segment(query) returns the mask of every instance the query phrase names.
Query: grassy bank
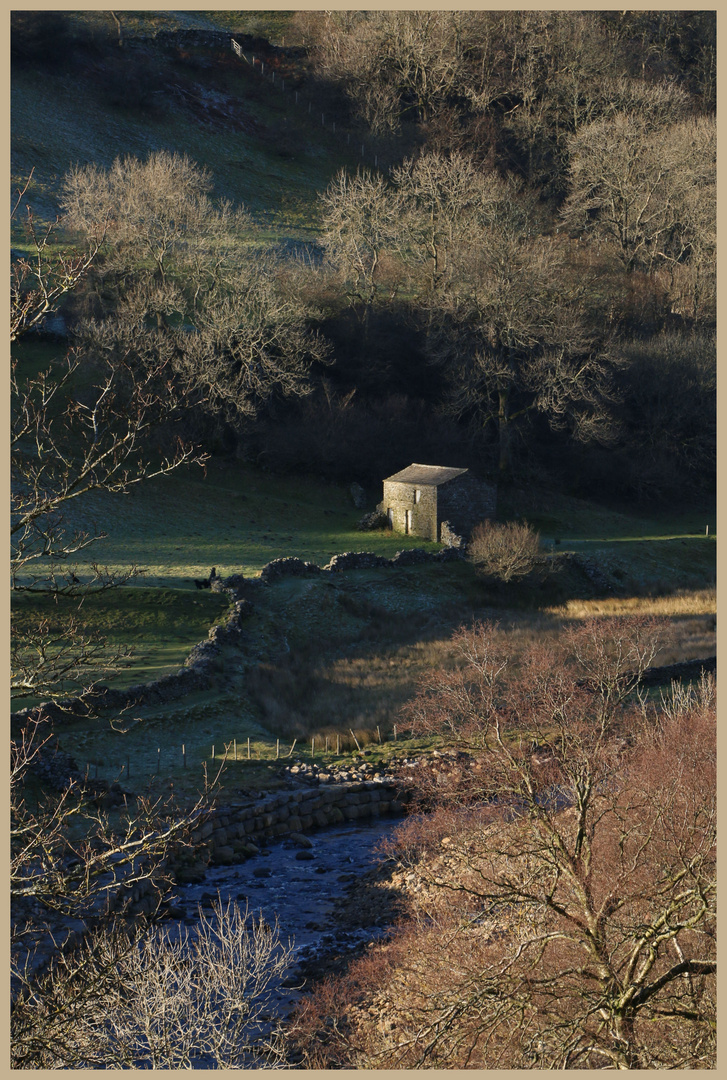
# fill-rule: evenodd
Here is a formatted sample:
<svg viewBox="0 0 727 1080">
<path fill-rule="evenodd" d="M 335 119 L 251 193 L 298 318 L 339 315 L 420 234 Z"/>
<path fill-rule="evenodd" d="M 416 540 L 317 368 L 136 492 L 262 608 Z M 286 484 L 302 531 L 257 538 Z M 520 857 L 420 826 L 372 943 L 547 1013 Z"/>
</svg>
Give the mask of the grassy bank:
<svg viewBox="0 0 727 1080">
<path fill-rule="evenodd" d="M 77 33 L 104 43 L 100 52 L 80 55 L 45 79 L 31 66 L 14 65 L 11 95 L 13 135 L 11 165 L 13 187 L 21 187 L 33 172 L 27 198 L 39 219 L 53 220 L 58 212 L 58 199 L 64 174 L 74 165 L 92 162 L 107 169 L 119 154 L 146 158 L 152 151 L 167 150 L 185 154 L 212 173 L 216 195 L 247 206 L 259 222 L 261 241 L 312 240 L 318 233 L 319 210 L 318 195 L 342 166 L 354 168 L 361 162 L 354 149 L 295 101 L 293 92 L 284 93 L 228 48 L 186 47 L 181 55 L 149 40 L 139 48 L 118 49 L 107 13 L 77 12 L 71 18 Z M 257 13 L 253 22 L 248 13 L 120 12 L 127 37 L 189 27 L 222 30 L 235 27 L 282 41 L 290 13 Z M 133 86 L 139 69 L 143 80 L 153 71 L 154 84 L 132 109 L 116 101 L 118 82 L 126 77 Z M 20 219 L 13 223 L 13 242 L 20 246 L 24 238 Z"/>
</svg>

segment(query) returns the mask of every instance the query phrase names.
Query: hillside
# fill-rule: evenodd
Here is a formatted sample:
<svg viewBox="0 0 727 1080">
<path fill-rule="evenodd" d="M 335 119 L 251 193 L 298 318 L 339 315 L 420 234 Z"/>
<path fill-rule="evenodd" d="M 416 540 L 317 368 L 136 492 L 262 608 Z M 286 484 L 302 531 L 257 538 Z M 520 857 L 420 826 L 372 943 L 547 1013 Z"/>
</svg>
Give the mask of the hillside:
<svg viewBox="0 0 727 1080">
<path fill-rule="evenodd" d="M 176 46 L 167 39 L 157 42 L 152 35 L 191 29 L 271 33 L 284 17 L 270 24 L 244 17 L 245 13 L 124 13 L 125 47 L 119 50 L 109 33 L 113 28 L 102 13 L 88 12 L 72 16 L 78 42 L 69 59 L 46 78 L 34 63 L 14 64 L 11 91 L 11 164 L 13 185 L 18 186 L 33 172 L 28 198 L 38 216 L 50 220 L 57 214 L 57 197 L 64 173 L 73 165 L 93 162 L 107 168 L 117 156 L 145 157 L 151 152 L 164 149 L 185 154 L 212 172 L 216 195 L 248 206 L 261 226 L 261 236 L 277 241 L 310 239 L 317 234 L 318 196 L 338 169 L 357 160 L 344 143 L 305 110 L 310 94 L 296 106 L 291 82 L 287 93 L 271 82 L 225 46 Z M 286 62 L 283 56 L 280 71 L 289 70 L 296 84 L 309 90 L 301 60 Z"/>
</svg>

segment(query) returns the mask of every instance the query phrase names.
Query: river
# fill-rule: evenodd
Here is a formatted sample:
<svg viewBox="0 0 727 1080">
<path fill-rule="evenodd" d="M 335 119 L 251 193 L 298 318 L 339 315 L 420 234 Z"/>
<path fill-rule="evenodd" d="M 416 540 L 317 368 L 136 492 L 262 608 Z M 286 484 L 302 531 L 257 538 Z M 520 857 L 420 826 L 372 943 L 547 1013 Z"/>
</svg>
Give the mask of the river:
<svg viewBox="0 0 727 1080">
<path fill-rule="evenodd" d="M 208 907 L 219 897 L 224 904 L 230 898 L 256 914 L 260 912 L 268 923 L 278 922 L 281 940 L 294 942 L 291 967 L 288 976 L 274 991 L 270 1009 L 279 1017 L 284 1019 L 294 1008 L 303 993 L 300 963 L 308 970 L 315 969 L 316 957 L 334 950 L 340 952 L 381 936 L 386 930 L 380 924 L 343 929 L 335 925 L 332 912 L 335 901 L 345 896 L 352 883 L 382 859 L 376 850 L 381 840 L 393 833 L 402 818 L 389 817 L 325 828 L 309 835 L 311 848 L 301 848 L 291 841 L 275 842 L 259 854 L 233 866 L 210 868 L 200 884 L 176 886 L 175 914 L 191 928 L 195 923 L 199 905 Z"/>
</svg>

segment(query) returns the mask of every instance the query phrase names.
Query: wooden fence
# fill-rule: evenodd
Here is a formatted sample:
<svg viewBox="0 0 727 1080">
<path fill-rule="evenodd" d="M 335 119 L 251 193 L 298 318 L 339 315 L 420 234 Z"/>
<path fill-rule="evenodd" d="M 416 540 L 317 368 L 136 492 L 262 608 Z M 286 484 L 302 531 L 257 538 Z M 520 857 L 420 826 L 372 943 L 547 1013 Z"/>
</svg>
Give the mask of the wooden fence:
<svg viewBox="0 0 727 1080">
<path fill-rule="evenodd" d="M 345 742 L 350 735 L 358 751 L 362 753 L 362 747 L 354 731 L 350 728 L 348 733 L 322 736 L 311 736 L 309 747 L 307 743 L 298 745 L 298 738 L 294 739 L 288 749 L 281 749 L 281 740 L 277 738 L 274 755 L 271 747 L 256 751 L 249 736 L 245 742 L 234 739 L 222 744 L 221 755 L 224 762 L 252 761 L 267 762 L 291 758 L 297 745 L 299 754 L 314 758 L 317 753 L 335 753 L 337 757 L 347 753 Z M 175 746 L 157 747 L 156 775 L 161 774 L 162 758 L 167 769 L 173 769 L 181 765 L 183 769 L 187 768 L 187 746 L 183 743 Z M 131 778 L 130 755 L 126 760 L 112 771 L 117 778 L 127 780 Z M 98 779 L 99 762 L 87 762 L 85 773 L 87 779 Z M 220 744 L 211 744 L 210 760 L 214 761 L 219 756 Z M 389 741 L 386 736 L 382 737 L 380 728 L 377 724 L 377 744 Z M 393 724 L 393 742 L 398 740 L 397 726 Z"/>
</svg>

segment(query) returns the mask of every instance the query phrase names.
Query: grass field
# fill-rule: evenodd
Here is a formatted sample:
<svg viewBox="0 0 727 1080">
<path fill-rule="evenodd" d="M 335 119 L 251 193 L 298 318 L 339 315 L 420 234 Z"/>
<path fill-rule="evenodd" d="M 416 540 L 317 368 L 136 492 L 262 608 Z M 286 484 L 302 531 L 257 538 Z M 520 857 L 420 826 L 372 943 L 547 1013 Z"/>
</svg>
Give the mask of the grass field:
<svg viewBox="0 0 727 1080">
<path fill-rule="evenodd" d="M 664 633 L 663 663 L 715 653 L 715 516 L 699 511 L 662 516 L 623 512 L 561 495 L 525 490 L 502 494 L 499 516 L 525 518 L 540 530 L 545 551 L 586 553 L 610 580 L 612 591 L 603 596 L 572 566 L 537 581 L 493 589 L 478 578 L 468 563 L 350 572 L 332 578 L 294 578 L 252 588 L 253 614 L 245 621 L 240 648 L 228 648 L 216 664 L 215 687 L 166 706 L 144 706 L 124 718 L 121 732 L 103 721 L 75 720 L 63 728 L 62 744 L 105 779 L 115 779 L 128 759 L 131 783 L 192 793 L 203 782 L 202 763 L 212 768 L 211 751 L 221 760 L 225 745 L 251 746 L 251 758 L 227 765 L 231 784 L 274 786 L 276 739 L 288 748 L 295 737 L 305 750 L 310 736 L 341 736 L 346 753 L 353 747 L 350 729 L 368 746 L 391 736 L 399 708 L 412 694 L 423 670 L 452 662 L 449 638 L 455 627 L 476 617 L 498 620 L 512 638 L 514 656 L 530 641 L 554 636 L 566 620 L 649 612 L 660 618 Z M 194 578 L 206 577 L 213 565 L 221 576 L 240 573 L 253 580 L 273 557 L 295 556 L 322 565 L 340 551 L 367 550 L 390 556 L 402 548 L 438 546 L 388 532 L 360 533 L 355 527 L 360 516 L 347 485 L 332 485 L 311 477 L 278 477 L 237 461 L 213 459 L 205 469 L 187 468 L 138 486 L 125 495 L 95 494 L 70 506 L 68 525 L 84 530 L 101 523 L 109 535 L 87 550 L 75 569 L 82 581 L 92 560 L 117 571 L 135 565 L 145 571 L 143 578 L 114 592 L 85 600 L 81 615 L 113 644 L 134 647 L 131 665 L 110 682 L 121 687 L 178 670 L 191 649 L 223 615 L 228 599 L 195 589 Z M 39 371 L 59 349 L 36 344 L 20 348 L 25 371 Z M 48 611 L 22 596 L 14 610 L 20 624 Z M 61 627 L 65 612 L 61 606 L 51 613 Z M 187 768 L 182 768 L 181 745 L 187 749 Z M 381 492 L 367 492 L 371 508 Z"/>
<path fill-rule="evenodd" d="M 361 159 L 355 148 L 295 102 L 293 96 L 268 83 L 245 62 L 224 51 L 189 48 L 187 62 L 181 63 L 163 53 L 151 53 L 155 66 L 178 92 L 165 95 L 165 111 L 141 113 L 110 106 L 104 97 L 105 62 L 85 63 L 44 80 L 32 69 L 14 67 L 11 91 L 12 143 L 11 166 L 13 187 L 18 188 L 34 171 L 27 197 L 39 219 L 53 220 L 58 212 L 58 197 L 63 176 L 72 165 L 94 162 L 107 168 L 117 156 L 132 155 L 142 158 L 159 149 L 184 153 L 213 174 L 215 195 L 246 205 L 258 221 L 261 242 L 313 240 L 318 234 L 319 196 L 340 167 L 356 168 Z M 209 29 L 241 28 L 245 32 L 271 34 L 271 40 L 281 39 L 292 12 L 250 13 L 200 12 L 121 12 L 127 33 L 190 26 Z M 76 12 L 73 19 L 98 30 L 113 30 L 106 13 Z M 13 223 L 13 244 L 22 247 L 23 233 L 20 220 Z M 133 62 L 133 54 L 113 53 Z"/>
<path fill-rule="evenodd" d="M 46 621 L 51 635 L 61 637 L 71 615 L 80 619 L 89 633 L 101 636 L 106 640 L 106 656 L 111 655 L 118 647 L 134 650 L 129 665 L 113 678 L 114 685 L 121 687 L 142 681 L 147 682 L 178 668 L 194 644 L 206 636 L 210 626 L 218 621 L 229 606 L 228 596 L 203 591 L 194 596 L 180 590 L 125 587 L 88 595 L 80 605 L 77 598 L 32 595 L 21 592 L 13 601 L 13 629 L 19 634 L 37 624 L 39 617 Z"/>
<path fill-rule="evenodd" d="M 592 559 L 610 582 L 611 593 L 601 596 L 575 569 L 504 589 L 487 588 L 468 563 L 346 573 L 335 578 L 288 579 L 252 589 L 253 611 L 245 623 L 239 648 L 229 647 L 216 664 L 214 688 L 165 706 L 132 709 L 118 729 L 102 719 L 69 721 L 60 737 L 79 762 L 110 781 L 130 767 L 124 786 L 190 794 L 203 783 L 203 762 L 211 770 L 236 740 L 239 760 L 226 762 L 228 789 L 276 786 L 275 742 L 310 753 L 309 737 L 341 736 L 344 751 L 352 749 L 351 728 L 363 744 L 378 747 L 378 731 L 390 739 L 400 705 L 412 695 L 422 671 L 453 662 L 449 641 L 453 628 L 475 617 L 497 619 L 511 637 L 513 656 L 536 637 L 547 641 L 568 620 L 594 615 L 607 619 L 625 613 L 652 613 L 663 622 L 662 664 L 715 652 L 715 513 L 679 510 L 667 515 L 621 511 L 584 500 L 530 490 L 501 494 L 500 518 L 524 518 L 539 530 L 546 552 L 577 552 Z M 191 467 L 131 489 L 127 495 L 95 494 L 69 508 L 68 525 L 75 530 L 101 525 L 108 535 L 86 552 L 75 569 L 82 580 L 92 561 L 121 572 L 134 564 L 145 572 L 133 585 L 84 601 L 83 618 L 114 644 L 134 647 L 132 664 L 112 681 L 122 687 L 176 670 L 226 609 L 228 599 L 195 589 L 194 580 L 211 571 L 255 578 L 270 559 L 292 555 L 322 565 L 342 551 L 366 550 L 389 556 L 404 548 L 438 546 L 400 535 L 360 532 L 349 488 L 310 477 L 278 477 L 243 462 L 215 459 L 203 470 Z M 12 90 L 12 183 L 19 185 L 34 171 L 28 197 L 40 219 L 53 220 L 63 175 L 74 162 L 110 165 L 116 156 L 165 149 L 183 152 L 212 171 L 216 193 L 247 205 L 256 217 L 260 243 L 316 239 L 319 225 L 319 195 L 339 167 L 360 164 L 343 139 L 293 107 L 292 100 L 229 56 L 191 49 L 187 59 L 156 58 L 180 93 L 164 111 L 143 115 L 107 105 L 103 65 L 61 72 L 46 80 L 27 68 L 14 70 Z M 168 12 L 120 12 L 126 33 L 193 26 L 266 34 L 277 44 L 285 37 L 291 12 Z M 17 625 L 48 613 L 61 629 L 69 607 L 53 608 L 23 597 L 14 605 Z M 32 341 L 19 348 L 25 372 L 36 373 L 63 349 Z M 78 22 L 115 33 L 107 13 L 76 12 Z M 233 109 L 235 124 L 214 119 L 217 106 Z M 16 222 L 11 240 L 20 247 L 24 239 Z M 367 510 L 377 503 L 381 491 L 370 490 Z"/>
</svg>

